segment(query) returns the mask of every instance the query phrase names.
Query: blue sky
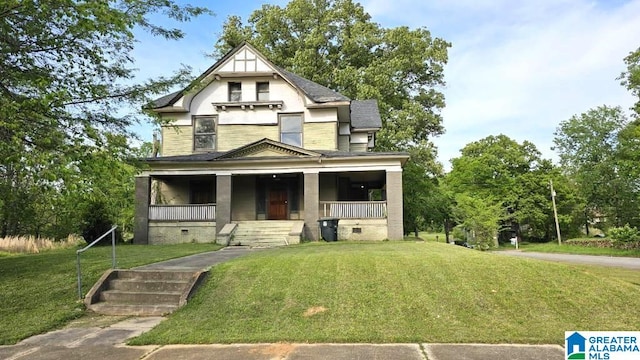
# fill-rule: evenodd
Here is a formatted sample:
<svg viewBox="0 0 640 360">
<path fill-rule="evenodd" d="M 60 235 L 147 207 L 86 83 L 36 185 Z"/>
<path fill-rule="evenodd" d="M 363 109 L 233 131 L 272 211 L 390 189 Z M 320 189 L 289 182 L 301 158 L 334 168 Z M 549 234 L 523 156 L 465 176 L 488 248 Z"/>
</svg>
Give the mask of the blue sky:
<svg viewBox="0 0 640 360">
<path fill-rule="evenodd" d="M 534 143 L 546 158 L 557 159 L 555 153 L 551 150 L 553 133 L 561 121 L 600 105 L 620 106 L 627 111 L 635 101 L 616 79 L 624 69 L 623 57 L 640 46 L 640 0 L 621 1 L 553 0 L 518 1 L 508 0 L 369 0 L 360 2 L 375 21 L 385 27 L 403 26 L 428 28 L 433 36 L 440 37 L 452 43 L 445 72 L 446 86 L 440 89 L 445 95 L 447 107 L 442 112 L 446 134 L 433 139 L 438 148 L 440 161 L 449 169 L 449 159 L 459 156 L 459 150 L 468 143 L 492 135 L 504 134 L 520 142 L 528 140 Z M 190 65 L 196 75 L 208 68 L 215 60 L 204 55 L 211 52 L 227 15 L 239 15 L 245 20 L 251 12 L 261 7 L 264 1 L 219 2 L 196 0 L 184 3 L 209 7 L 215 12 L 215 16 L 200 17 L 191 22 L 176 24 L 186 32 L 186 37 L 178 41 L 165 41 L 141 33 L 134 55 L 139 72 L 139 79 L 170 74 L 184 64 Z M 144 124 L 135 129 L 145 141 L 151 138 L 152 126 Z M 271 1 L 270 4 L 286 5 L 287 1 Z"/>
</svg>

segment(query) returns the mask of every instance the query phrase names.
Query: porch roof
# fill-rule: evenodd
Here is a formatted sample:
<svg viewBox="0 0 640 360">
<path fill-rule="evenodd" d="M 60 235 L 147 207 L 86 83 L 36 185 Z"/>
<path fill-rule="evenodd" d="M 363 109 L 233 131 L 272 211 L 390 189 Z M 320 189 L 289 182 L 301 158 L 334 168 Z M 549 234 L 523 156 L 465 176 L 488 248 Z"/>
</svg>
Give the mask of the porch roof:
<svg viewBox="0 0 640 360">
<path fill-rule="evenodd" d="M 399 158 L 403 165 L 409 157 L 409 154 L 404 152 L 354 152 L 319 150 L 309 150 L 281 143 L 270 139 L 265 138 L 253 143 L 234 149 L 224 152 L 217 152 L 197 153 L 186 155 L 165 156 L 148 158 L 144 159 L 147 163 L 191 163 L 212 162 L 235 161 L 249 160 L 253 161 L 268 160 L 281 160 L 302 159 L 306 158 L 315 159 L 350 159 L 359 158 L 363 159 L 368 158 Z M 280 156 L 264 156 L 260 157 L 250 156 L 252 148 L 258 150 L 264 145 L 268 145 L 273 147 L 282 149 L 284 153 Z"/>
</svg>

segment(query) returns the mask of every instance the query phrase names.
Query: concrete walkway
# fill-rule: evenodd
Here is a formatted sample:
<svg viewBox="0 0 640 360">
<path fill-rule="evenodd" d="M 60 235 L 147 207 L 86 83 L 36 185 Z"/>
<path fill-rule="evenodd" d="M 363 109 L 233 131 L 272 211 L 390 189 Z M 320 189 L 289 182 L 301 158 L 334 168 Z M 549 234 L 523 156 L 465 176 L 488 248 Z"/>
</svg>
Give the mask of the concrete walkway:
<svg viewBox="0 0 640 360">
<path fill-rule="evenodd" d="M 497 251 L 493 253 L 506 255 L 533 258 L 543 260 L 589 265 L 607 266 L 612 267 L 617 267 L 635 270 L 640 270 L 640 258 L 603 256 L 566 254 L 550 253 L 527 252 L 518 250 L 508 250 L 504 251 Z"/>
<path fill-rule="evenodd" d="M 161 317 L 128 318 L 107 318 L 102 326 L 96 324 L 97 319 L 92 319 L 90 326 L 82 325 L 74 326 L 25 339 L 16 345 L 8 346 L 0 346 L 0 359 L 13 360 L 85 360 L 89 359 L 112 360 L 171 360 L 175 359 L 192 360 L 208 359 L 231 360 L 301 360 L 331 359 L 335 360 L 370 359 L 445 360 L 556 360 L 564 359 L 564 348 L 558 345 L 516 345 L 454 344 L 304 344 L 277 343 L 273 344 L 240 344 L 125 346 L 127 340 L 151 329 L 165 319 Z M 144 269 L 203 269 L 261 249 L 251 249 L 240 247 L 230 247 L 219 251 L 199 254 L 140 267 Z"/>
</svg>

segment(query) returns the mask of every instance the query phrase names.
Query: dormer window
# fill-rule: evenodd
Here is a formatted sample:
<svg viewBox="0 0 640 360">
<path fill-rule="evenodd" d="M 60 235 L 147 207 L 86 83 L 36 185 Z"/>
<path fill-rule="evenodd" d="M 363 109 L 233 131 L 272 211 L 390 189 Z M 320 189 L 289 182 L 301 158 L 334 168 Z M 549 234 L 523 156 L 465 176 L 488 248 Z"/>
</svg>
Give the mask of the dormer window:
<svg viewBox="0 0 640 360">
<path fill-rule="evenodd" d="M 228 85 L 228 98 L 229 102 L 240 102 L 242 99 L 242 84 L 239 82 L 229 82 Z"/>
<path fill-rule="evenodd" d="M 269 101 L 269 82 L 260 82 L 256 83 L 256 89 L 257 93 L 256 95 L 257 101 Z"/>
</svg>

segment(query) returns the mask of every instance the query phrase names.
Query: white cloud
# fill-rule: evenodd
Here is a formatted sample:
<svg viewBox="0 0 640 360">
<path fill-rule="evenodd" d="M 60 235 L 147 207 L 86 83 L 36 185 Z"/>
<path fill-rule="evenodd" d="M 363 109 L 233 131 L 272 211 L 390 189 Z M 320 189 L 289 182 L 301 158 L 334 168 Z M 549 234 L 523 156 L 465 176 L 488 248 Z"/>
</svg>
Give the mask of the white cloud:
<svg viewBox="0 0 640 360">
<path fill-rule="evenodd" d="M 446 134 L 435 141 L 446 168 L 450 158 L 458 156 L 458 151 L 468 143 L 490 135 L 505 134 L 519 141 L 528 140 L 534 143 L 547 159 L 556 157 L 550 149 L 554 130 L 561 120 L 603 104 L 630 107 L 634 100 L 615 78 L 624 70 L 623 58 L 640 45 L 637 36 L 640 32 L 640 0 L 617 4 L 579 0 L 514 2 L 506 0 L 477 2 L 473 1 L 424 1 L 399 0 L 392 3 L 380 0 L 373 0 L 363 4 L 377 22 L 387 26 L 407 25 L 414 26 L 426 26 L 435 35 L 453 43 L 445 77 L 448 84 L 444 90 L 448 107 L 443 112 Z"/>
<path fill-rule="evenodd" d="M 518 141 L 529 140 L 548 158 L 555 157 L 550 149 L 553 133 L 560 121 L 603 104 L 629 108 L 634 100 L 615 78 L 624 70 L 623 58 L 631 51 L 639 47 L 640 21 L 640 0 L 540 0 L 534 1 L 490 0 L 364 0 L 363 7 L 373 16 L 373 20 L 386 27 L 400 26 L 427 27 L 433 35 L 452 42 L 445 76 L 448 86 L 443 89 L 448 107 L 443 112 L 446 134 L 436 139 L 441 161 L 448 167 L 448 159 L 457 156 L 464 145 L 490 135 L 505 134 Z M 228 14 L 241 15 L 245 20 L 249 13 L 259 8 L 262 2 L 251 0 L 246 2 L 216 5 L 216 17 L 201 18 L 180 25 L 188 34 L 183 40 L 171 42 L 143 36 L 134 56 L 140 69 L 139 79 L 170 74 L 182 63 L 192 66 L 196 74 L 206 69 L 214 60 L 204 56 L 204 52 L 210 52 Z M 139 131 L 145 140 L 151 138 L 151 126 L 144 126 Z M 195 0 L 195 5 L 211 6 L 207 0 Z M 285 5 L 287 0 L 278 0 L 279 5 Z"/>
</svg>

